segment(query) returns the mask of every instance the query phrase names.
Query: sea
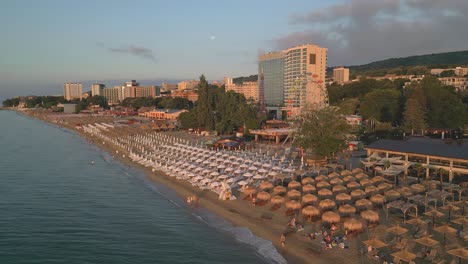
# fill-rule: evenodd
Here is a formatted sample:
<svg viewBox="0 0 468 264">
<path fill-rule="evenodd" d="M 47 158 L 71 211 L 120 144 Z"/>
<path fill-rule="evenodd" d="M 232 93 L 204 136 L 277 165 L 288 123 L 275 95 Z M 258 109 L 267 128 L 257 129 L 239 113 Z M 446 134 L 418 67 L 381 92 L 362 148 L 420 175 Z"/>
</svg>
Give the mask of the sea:
<svg viewBox="0 0 468 264">
<path fill-rule="evenodd" d="M 0 264 L 27 263 L 107 264 L 186 263 L 286 263 L 285 259 L 276 251 L 271 242 L 254 236 L 248 229 L 233 226 L 202 208 L 191 209 L 186 207 L 182 198 L 166 187 L 149 181 L 142 171 L 125 166 L 72 131 L 49 124 L 12 111 L 1 111 L 0 116 Z"/>
</svg>

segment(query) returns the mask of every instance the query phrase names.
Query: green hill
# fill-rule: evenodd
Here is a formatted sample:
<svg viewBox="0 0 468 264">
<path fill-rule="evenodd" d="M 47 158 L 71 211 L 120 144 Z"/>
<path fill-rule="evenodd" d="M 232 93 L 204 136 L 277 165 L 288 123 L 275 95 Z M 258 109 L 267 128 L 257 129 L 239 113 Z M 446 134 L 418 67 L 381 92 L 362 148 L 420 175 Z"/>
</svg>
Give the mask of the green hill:
<svg viewBox="0 0 468 264">
<path fill-rule="evenodd" d="M 468 51 L 458 51 L 454 52 L 431 54 L 414 56 L 397 58 L 391 58 L 362 65 L 348 66 L 352 75 L 358 75 L 381 76 L 387 74 L 402 74 L 413 73 L 409 70 L 418 66 L 422 66 L 429 69 L 432 68 L 448 68 L 458 66 L 464 66 L 468 65 Z"/>
</svg>

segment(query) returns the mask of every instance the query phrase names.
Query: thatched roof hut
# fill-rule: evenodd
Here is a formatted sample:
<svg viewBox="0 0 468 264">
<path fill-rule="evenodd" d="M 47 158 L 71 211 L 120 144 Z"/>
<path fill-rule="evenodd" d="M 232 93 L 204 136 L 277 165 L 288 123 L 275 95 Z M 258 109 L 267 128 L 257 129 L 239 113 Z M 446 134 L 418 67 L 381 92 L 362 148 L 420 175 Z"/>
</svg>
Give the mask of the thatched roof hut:
<svg viewBox="0 0 468 264">
<path fill-rule="evenodd" d="M 301 204 L 298 201 L 294 200 L 289 200 L 291 201 L 287 201 L 285 205 L 287 209 L 297 210 L 301 208 Z"/>
<path fill-rule="evenodd" d="M 380 191 L 385 191 L 390 190 L 393 186 L 391 184 L 387 183 L 382 183 L 377 186 Z"/>
<path fill-rule="evenodd" d="M 354 176 L 357 180 L 367 179 L 368 177 L 368 175 L 364 173 L 360 173 Z"/>
<path fill-rule="evenodd" d="M 339 178 L 333 178 L 335 179 L 331 179 L 330 182 L 331 185 L 336 185 L 343 184 L 343 180 Z"/>
<path fill-rule="evenodd" d="M 337 173 L 335 172 L 330 173 L 328 174 L 328 178 L 331 179 L 336 178 L 341 176 Z"/>
<path fill-rule="evenodd" d="M 317 189 L 325 188 L 329 188 L 330 186 L 331 185 L 327 182 L 325 181 L 321 181 L 316 184 Z"/>
<path fill-rule="evenodd" d="M 365 192 L 367 195 L 371 195 L 376 194 L 380 191 L 379 190 L 377 187 L 373 186 L 369 186 L 365 188 Z"/>
<path fill-rule="evenodd" d="M 336 193 L 347 192 L 347 188 L 345 186 L 341 185 L 337 185 L 332 188 L 333 193 Z"/>
<path fill-rule="evenodd" d="M 350 175 L 346 176 L 343 178 L 343 180 L 346 184 L 347 183 L 352 182 L 356 180 L 355 177 L 354 177 Z"/>
<path fill-rule="evenodd" d="M 373 177 L 371 180 L 371 181 L 374 185 L 377 184 L 384 182 L 385 180 L 384 178 L 380 176 L 375 176 L 377 177 Z"/>
<path fill-rule="evenodd" d="M 305 177 L 307 178 L 303 178 L 301 182 L 302 182 L 302 185 L 311 184 L 315 183 L 315 180 L 314 179 L 310 177 Z"/>
<path fill-rule="evenodd" d="M 245 187 L 244 194 L 248 195 L 255 194 L 257 192 L 256 188 L 252 187 L 247 187 L 246 189 Z"/>
<path fill-rule="evenodd" d="M 357 189 L 361 187 L 362 186 L 358 183 L 354 181 L 350 181 L 352 182 L 347 183 L 346 187 L 349 189 Z"/>
<path fill-rule="evenodd" d="M 263 181 L 259 186 L 259 189 L 262 190 L 269 190 L 273 188 L 273 184 L 271 182 L 267 181 Z"/>
<path fill-rule="evenodd" d="M 333 196 L 333 195 L 332 191 L 331 191 L 327 189 L 322 189 L 318 191 L 318 195 L 321 197 L 326 197 Z"/>
<path fill-rule="evenodd" d="M 319 182 L 320 181 L 327 181 L 330 179 L 326 176 L 324 175 L 320 175 L 316 177 L 315 180 L 315 181 Z"/>
<path fill-rule="evenodd" d="M 351 191 L 350 195 L 351 195 L 353 199 L 357 199 L 365 197 L 366 195 L 364 191 L 360 189 L 356 189 L 356 190 Z"/>
<path fill-rule="evenodd" d="M 364 171 L 360 168 L 356 168 L 352 169 L 351 173 L 352 171 L 352 174 L 358 174 L 363 172 Z"/>
<path fill-rule="evenodd" d="M 385 203 L 385 198 L 384 196 L 380 194 L 378 194 L 371 196 L 370 199 L 371 202 L 377 205 L 380 205 Z"/>
<path fill-rule="evenodd" d="M 355 202 L 355 206 L 358 208 L 370 208 L 368 207 L 372 206 L 372 204 L 369 200 L 365 199 L 360 199 Z"/>
<path fill-rule="evenodd" d="M 372 185 L 372 182 L 368 179 L 363 179 L 358 182 L 362 185 L 360 186 L 366 187 Z"/>
<path fill-rule="evenodd" d="M 287 192 L 287 196 L 291 199 L 298 199 L 301 195 L 302 194 L 298 191 L 296 190 L 292 190 Z"/>
<path fill-rule="evenodd" d="M 349 195 L 345 193 L 340 193 L 336 195 L 335 200 L 338 202 L 342 202 L 351 201 L 352 197 Z"/>
<path fill-rule="evenodd" d="M 276 194 L 285 194 L 286 192 L 286 188 L 282 186 L 276 186 L 275 188 L 274 186 L 273 193 Z"/>
<path fill-rule="evenodd" d="M 385 192 L 385 196 L 387 199 L 388 200 L 395 200 L 399 198 L 400 198 L 401 194 L 397 191 L 394 190 L 390 190 Z"/>
<path fill-rule="evenodd" d="M 344 170 L 340 172 L 340 175 L 343 176 L 351 175 L 352 173 L 352 172 L 348 170 Z"/>
</svg>

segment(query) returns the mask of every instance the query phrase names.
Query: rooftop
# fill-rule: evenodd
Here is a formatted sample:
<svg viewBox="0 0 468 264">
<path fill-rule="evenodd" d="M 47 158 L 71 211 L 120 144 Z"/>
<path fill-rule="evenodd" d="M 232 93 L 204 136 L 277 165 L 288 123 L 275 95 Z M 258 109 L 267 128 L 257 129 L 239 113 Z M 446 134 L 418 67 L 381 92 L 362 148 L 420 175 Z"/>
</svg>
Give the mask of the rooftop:
<svg viewBox="0 0 468 264">
<path fill-rule="evenodd" d="M 468 160 L 468 144 L 458 144 L 455 142 L 448 144 L 443 141 L 439 139 L 419 138 L 411 138 L 405 141 L 399 140 L 385 140 L 387 139 L 380 140 L 369 145 L 367 148 L 374 149 L 409 153 L 426 155 L 460 159 Z"/>
</svg>

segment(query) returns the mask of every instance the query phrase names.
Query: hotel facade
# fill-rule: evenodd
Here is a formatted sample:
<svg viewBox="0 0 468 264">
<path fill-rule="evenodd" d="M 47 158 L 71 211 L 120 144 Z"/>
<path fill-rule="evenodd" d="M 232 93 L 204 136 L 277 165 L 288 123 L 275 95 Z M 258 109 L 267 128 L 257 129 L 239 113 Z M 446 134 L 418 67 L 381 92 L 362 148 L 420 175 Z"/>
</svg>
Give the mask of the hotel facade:
<svg viewBox="0 0 468 264">
<path fill-rule="evenodd" d="M 82 97 L 82 84 L 80 83 L 65 83 L 64 86 L 64 99 L 69 100 L 67 101 L 74 99 L 81 99 Z"/>
</svg>

